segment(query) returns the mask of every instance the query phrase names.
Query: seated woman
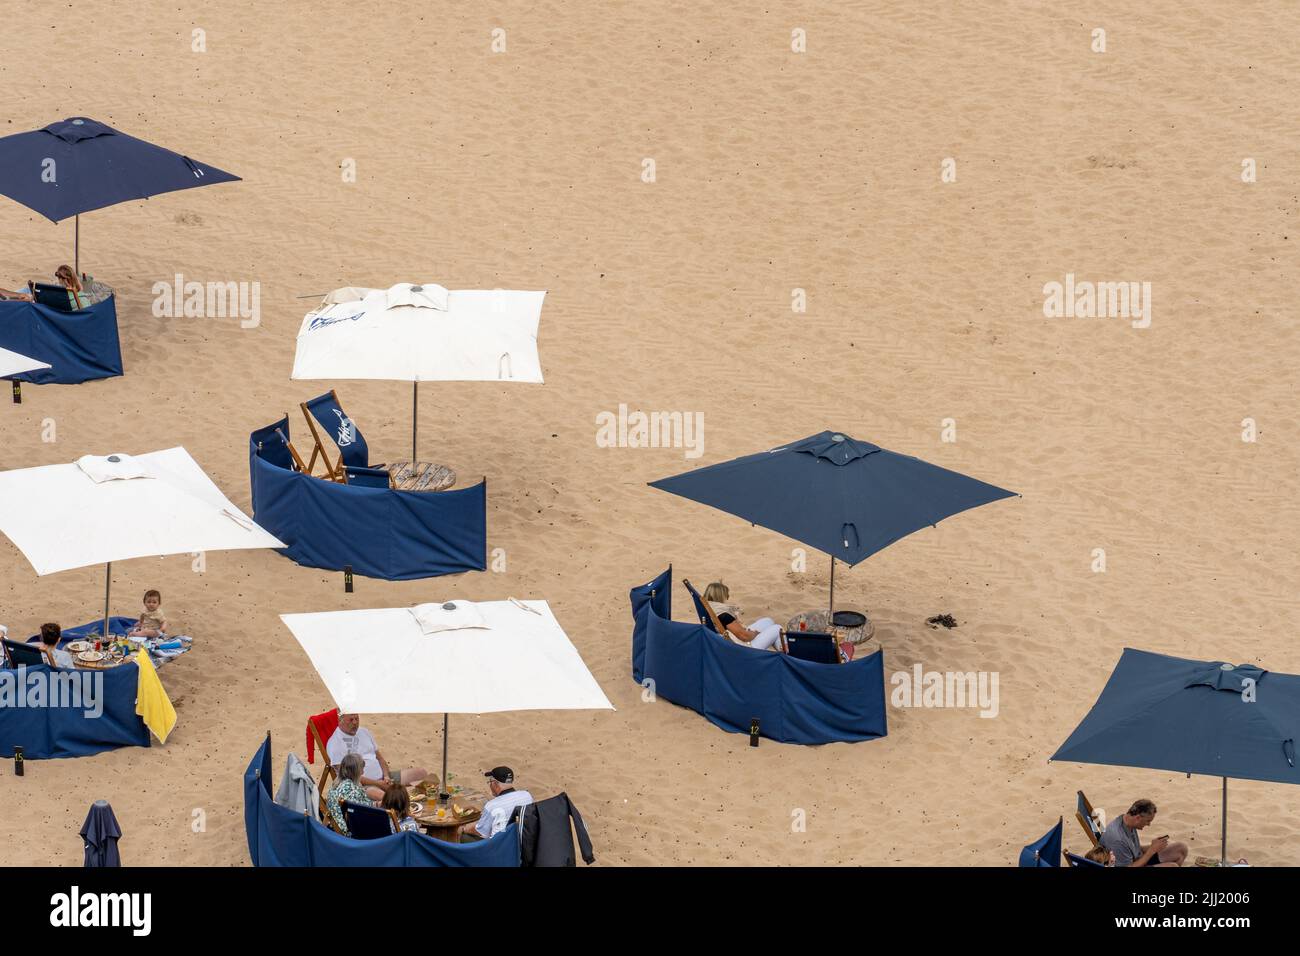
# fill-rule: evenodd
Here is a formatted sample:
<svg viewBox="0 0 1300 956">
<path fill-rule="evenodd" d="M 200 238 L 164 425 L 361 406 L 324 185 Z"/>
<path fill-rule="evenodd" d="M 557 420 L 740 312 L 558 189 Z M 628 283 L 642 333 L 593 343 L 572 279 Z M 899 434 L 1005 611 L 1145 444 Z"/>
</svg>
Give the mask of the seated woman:
<svg viewBox="0 0 1300 956">
<path fill-rule="evenodd" d="M 416 820 L 410 815 L 410 801 L 408 791 L 402 786 L 395 785 L 388 788 L 381 802 L 381 807 L 386 810 L 392 810 L 397 818 L 397 823 L 393 825 L 393 832 L 408 831 L 419 833 L 420 827 Z"/>
<path fill-rule="evenodd" d="M 364 761 L 359 754 L 346 754 L 337 767 L 338 780 L 328 793 L 326 799 L 326 807 L 336 830 L 344 836 L 350 836 L 342 806 L 344 801 L 360 806 L 371 807 L 375 805 L 359 782 L 364 766 Z"/>
<path fill-rule="evenodd" d="M 55 271 L 55 280 L 67 290 L 71 308 L 75 310 L 87 308 L 95 301 L 87 290 L 83 289 L 83 285 L 72 268 L 64 263 Z"/>
<path fill-rule="evenodd" d="M 768 650 L 776 646 L 781 636 L 781 628 L 769 617 L 763 617 L 755 621 L 747 628 L 741 625 L 737 617 L 739 609 L 728 604 L 729 588 L 720 582 L 713 582 L 706 588 L 703 597 L 718 615 L 720 622 L 728 632 L 755 649 Z"/>
</svg>

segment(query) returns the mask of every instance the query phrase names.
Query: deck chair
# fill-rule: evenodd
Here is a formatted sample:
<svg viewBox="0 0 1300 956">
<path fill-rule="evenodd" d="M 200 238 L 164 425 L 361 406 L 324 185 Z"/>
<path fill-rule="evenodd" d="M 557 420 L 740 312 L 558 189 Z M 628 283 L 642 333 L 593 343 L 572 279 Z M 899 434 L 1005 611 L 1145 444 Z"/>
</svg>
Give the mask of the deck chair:
<svg viewBox="0 0 1300 956">
<path fill-rule="evenodd" d="M 1102 833 L 1095 819 L 1095 810 L 1081 789 L 1077 794 L 1077 802 L 1076 817 L 1087 835 L 1092 847 L 1100 846 Z"/>
<path fill-rule="evenodd" d="M 69 294 L 69 290 L 62 285 L 57 285 L 35 282 L 29 283 L 34 302 L 57 311 L 69 312 L 74 311 Z"/>
<path fill-rule="evenodd" d="M 701 625 L 713 630 L 725 639 L 733 643 L 743 646 L 749 646 L 746 642 L 742 641 L 729 632 L 721 622 L 718 615 L 713 609 L 701 596 L 688 580 L 683 579 L 683 583 L 693 600 Z"/>
<path fill-rule="evenodd" d="M 42 648 L 36 645 L 6 639 L 1 642 L 7 662 L 9 667 L 14 668 L 21 666 L 33 666 L 52 663 Z"/>
<path fill-rule="evenodd" d="M 390 473 L 384 468 L 353 467 L 344 465 L 344 476 L 347 484 L 359 487 L 373 487 L 387 489 L 392 487 L 392 479 Z"/>
<path fill-rule="evenodd" d="M 299 404 L 313 437 L 314 445 L 306 470 L 309 475 L 319 457 L 325 469 L 324 477 L 332 481 L 345 482 L 347 478 L 345 468 L 370 468 L 368 445 L 353 422 L 342 409 L 335 390 Z M 331 437 L 340 454 L 332 463 L 317 426 Z"/>
<path fill-rule="evenodd" d="M 314 746 L 314 750 L 320 754 L 324 766 L 317 782 L 320 816 L 323 821 L 328 821 L 328 825 L 333 826 L 332 821 L 327 811 L 326 797 L 330 788 L 330 783 L 337 775 L 336 769 L 330 762 L 326 748 L 326 741 L 322 739 L 322 735 L 317 723 L 317 718 L 326 718 L 333 714 L 337 720 L 337 710 L 309 717 L 307 725 L 307 732 Z M 314 762 L 309 754 L 309 763 Z"/>
<path fill-rule="evenodd" d="M 1067 851 L 1063 851 L 1069 866 L 1073 868 L 1086 868 L 1090 867 L 1107 868 L 1102 864 Z"/>
<path fill-rule="evenodd" d="M 812 662 L 830 664 L 840 663 L 842 658 L 834 636 L 828 633 L 818 632 L 793 631 L 786 633 L 785 638 L 788 654 L 797 659 Z"/>
<path fill-rule="evenodd" d="M 391 812 L 378 808 L 360 806 L 344 800 L 342 807 L 349 834 L 352 838 L 361 840 L 376 839 L 392 835 L 393 831 Z"/>
</svg>

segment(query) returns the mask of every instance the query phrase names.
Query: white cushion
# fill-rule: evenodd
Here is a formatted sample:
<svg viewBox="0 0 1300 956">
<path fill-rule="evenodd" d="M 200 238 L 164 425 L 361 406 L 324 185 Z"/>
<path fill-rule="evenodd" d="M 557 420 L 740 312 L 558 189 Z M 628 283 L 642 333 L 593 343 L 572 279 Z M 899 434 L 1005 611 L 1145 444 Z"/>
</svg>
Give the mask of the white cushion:
<svg viewBox="0 0 1300 956">
<path fill-rule="evenodd" d="M 490 629 L 479 608 L 472 602 L 458 600 L 441 603 L 428 603 L 415 606 L 409 609 L 425 635 L 446 631 L 466 629 Z"/>
</svg>

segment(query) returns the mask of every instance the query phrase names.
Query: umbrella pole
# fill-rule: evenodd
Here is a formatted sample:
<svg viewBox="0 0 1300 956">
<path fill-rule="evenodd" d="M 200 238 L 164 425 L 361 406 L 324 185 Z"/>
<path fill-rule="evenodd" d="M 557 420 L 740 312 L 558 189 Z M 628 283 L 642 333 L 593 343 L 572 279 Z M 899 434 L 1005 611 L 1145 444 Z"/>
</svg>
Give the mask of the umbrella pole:
<svg viewBox="0 0 1300 956">
<path fill-rule="evenodd" d="M 106 569 L 105 594 L 105 603 L 102 633 L 104 643 L 108 641 L 111 585 L 111 562 L 106 562 Z"/>
<path fill-rule="evenodd" d="M 1222 807 L 1221 830 L 1221 865 L 1226 866 L 1227 862 L 1226 844 L 1227 822 L 1227 777 L 1222 777 Z"/>
<path fill-rule="evenodd" d="M 418 462 L 416 451 L 416 441 L 418 422 L 418 380 L 413 382 L 413 405 L 412 428 L 412 444 L 411 461 L 413 470 Z"/>
<path fill-rule="evenodd" d="M 832 556 L 830 571 L 830 591 L 828 613 L 828 629 L 833 620 L 834 592 L 834 579 L 836 559 Z"/>
<path fill-rule="evenodd" d="M 449 785 L 447 777 L 448 773 L 448 747 L 449 715 L 444 712 L 443 743 L 442 776 L 440 780 L 439 795 L 440 802 L 445 805 L 449 797 Z"/>
<path fill-rule="evenodd" d="M 74 275 L 80 275 L 79 264 L 79 214 L 76 214 L 74 222 Z"/>
</svg>

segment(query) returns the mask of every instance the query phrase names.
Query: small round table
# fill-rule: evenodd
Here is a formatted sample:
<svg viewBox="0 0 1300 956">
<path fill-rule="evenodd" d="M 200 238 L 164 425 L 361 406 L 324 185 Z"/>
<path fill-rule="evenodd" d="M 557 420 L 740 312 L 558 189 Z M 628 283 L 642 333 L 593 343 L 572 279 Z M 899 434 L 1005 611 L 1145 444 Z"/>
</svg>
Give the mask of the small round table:
<svg viewBox="0 0 1300 956">
<path fill-rule="evenodd" d="M 785 630 L 789 632 L 810 631 L 818 633 L 830 633 L 835 636 L 837 643 L 847 642 L 856 645 L 861 645 L 871 640 L 874 635 L 874 625 L 868 616 L 862 615 L 867 618 L 862 626 L 849 628 L 829 625 L 830 615 L 828 609 L 819 609 L 797 613 L 787 624 Z"/>
<path fill-rule="evenodd" d="M 477 822 L 481 817 L 481 810 L 475 808 L 470 814 L 457 817 L 449 804 L 445 818 L 438 818 L 437 813 L 437 803 L 425 809 L 424 813 L 415 819 L 429 836 L 442 841 L 457 844 L 461 843 L 461 826 Z"/>
<path fill-rule="evenodd" d="M 455 471 L 447 466 L 429 462 L 398 461 L 387 465 L 386 469 L 390 475 L 391 485 L 395 490 L 434 492 L 445 490 L 453 486 L 457 479 Z"/>
</svg>

